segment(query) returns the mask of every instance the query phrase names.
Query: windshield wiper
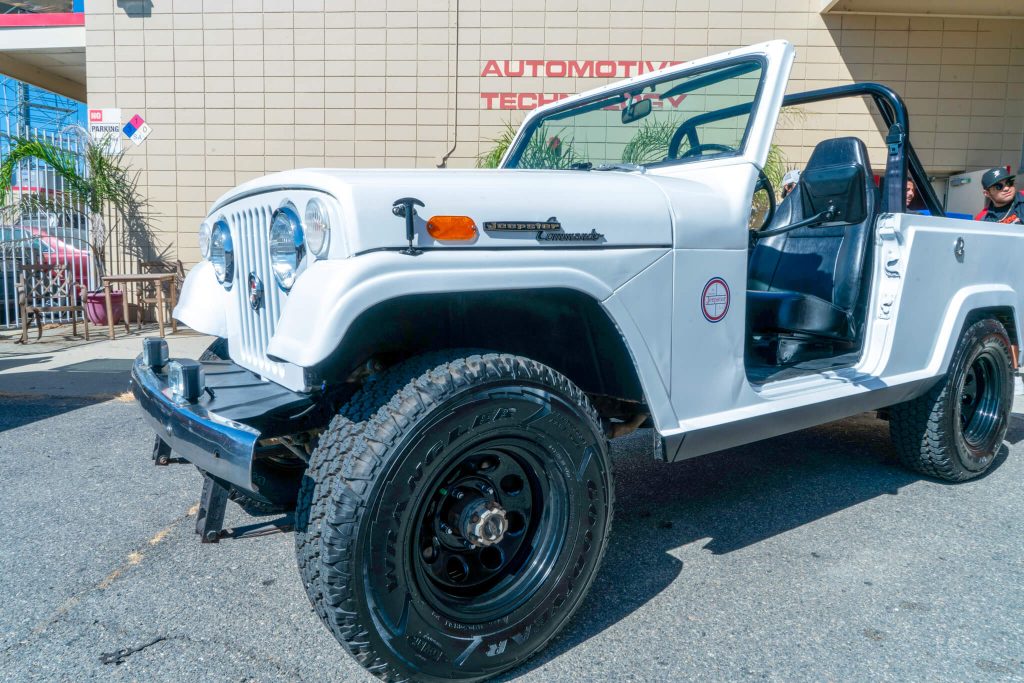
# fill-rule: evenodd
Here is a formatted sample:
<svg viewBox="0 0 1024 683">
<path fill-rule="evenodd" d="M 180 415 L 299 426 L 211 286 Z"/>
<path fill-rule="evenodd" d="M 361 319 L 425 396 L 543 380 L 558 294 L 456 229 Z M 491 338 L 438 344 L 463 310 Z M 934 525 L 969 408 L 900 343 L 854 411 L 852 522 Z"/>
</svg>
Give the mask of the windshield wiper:
<svg viewBox="0 0 1024 683">
<path fill-rule="evenodd" d="M 568 167 L 572 170 L 599 171 L 619 171 L 640 172 L 642 173 L 646 171 L 646 167 L 641 165 L 630 163 L 603 163 L 595 166 L 592 162 L 586 161 L 573 163 Z"/>
<path fill-rule="evenodd" d="M 599 171 L 611 171 L 616 170 L 620 171 L 639 172 L 644 173 L 647 167 L 632 163 L 612 163 L 610 164 L 601 164 L 593 167 L 592 170 Z"/>
</svg>

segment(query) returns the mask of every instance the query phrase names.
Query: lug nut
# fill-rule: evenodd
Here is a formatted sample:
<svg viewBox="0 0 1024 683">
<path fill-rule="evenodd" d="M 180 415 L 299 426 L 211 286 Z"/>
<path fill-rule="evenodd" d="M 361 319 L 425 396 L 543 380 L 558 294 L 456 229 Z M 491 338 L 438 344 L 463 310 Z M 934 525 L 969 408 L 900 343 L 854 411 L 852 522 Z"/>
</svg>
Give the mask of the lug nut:
<svg viewBox="0 0 1024 683">
<path fill-rule="evenodd" d="M 444 533 L 448 535 L 453 535 L 454 533 L 451 527 L 446 524 L 442 522 L 440 525 L 440 530 Z"/>
<path fill-rule="evenodd" d="M 464 498 L 464 492 L 459 489 L 455 489 L 451 494 L 452 497 L 457 500 L 460 500 Z"/>
<path fill-rule="evenodd" d="M 486 484 L 481 484 L 479 488 L 485 495 L 490 496 L 494 496 L 494 489 L 490 486 Z"/>
</svg>

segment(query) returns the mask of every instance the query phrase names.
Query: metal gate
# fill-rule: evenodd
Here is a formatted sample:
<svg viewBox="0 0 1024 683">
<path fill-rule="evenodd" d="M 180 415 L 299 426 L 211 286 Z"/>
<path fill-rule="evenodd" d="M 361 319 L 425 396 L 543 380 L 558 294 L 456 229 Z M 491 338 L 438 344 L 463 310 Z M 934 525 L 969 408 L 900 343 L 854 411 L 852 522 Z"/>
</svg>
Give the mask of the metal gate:
<svg viewBox="0 0 1024 683">
<path fill-rule="evenodd" d="M 50 166 L 37 159 L 30 158 L 20 161 L 10 190 L 12 201 L 34 196 L 46 200 L 18 213 L 7 211 L 0 212 L 0 327 L 15 327 L 20 325 L 17 286 L 21 276 L 17 266 L 25 264 L 61 264 L 66 266 L 74 280 L 89 289 L 96 287 L 96 274 L 90 247 L 88 210 L 65 193 L 65 183 Z M 66 134 L 33 129 L 10 130 L 11 121 L 0 121 L 0 163 L 7 158 L 16 137 L 46 141 L 75 157 L 80 165 L 80 172 L 84 173 L 83 137 L 77 128 Z M 71 312 L 44 314 L 44 322 L 70 322 Z"/>
</svg>

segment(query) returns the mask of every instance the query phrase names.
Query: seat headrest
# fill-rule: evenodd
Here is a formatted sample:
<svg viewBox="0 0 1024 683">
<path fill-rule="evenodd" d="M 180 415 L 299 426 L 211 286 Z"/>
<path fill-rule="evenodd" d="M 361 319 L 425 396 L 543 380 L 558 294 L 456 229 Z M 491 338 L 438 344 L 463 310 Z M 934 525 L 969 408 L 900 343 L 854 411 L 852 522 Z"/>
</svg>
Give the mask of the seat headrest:
<svg viewBox="0 0 1024 683">
<path fill-rule="evenodd" d="M 806 165 L 806 169 L 825 166 L 854 163 L 863 165 L 868 179 L 873 177 L 870 161 L 865 144 L 857 137 L 842 137 L 821 141 L 814 149 Z"/>
</svg>

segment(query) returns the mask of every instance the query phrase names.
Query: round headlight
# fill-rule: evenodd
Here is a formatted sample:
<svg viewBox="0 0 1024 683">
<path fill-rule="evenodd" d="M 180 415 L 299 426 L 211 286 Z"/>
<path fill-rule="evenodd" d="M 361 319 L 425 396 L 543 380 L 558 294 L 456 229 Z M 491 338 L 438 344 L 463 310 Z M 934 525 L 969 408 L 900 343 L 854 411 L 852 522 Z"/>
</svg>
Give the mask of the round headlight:
<svg viewBox="0 0 1024 683">
<path fill-rule="evenodd" d="M 233 247 L 229 229 L 225 221 L 219 219 L 212 228 L 209 249 L 209 260 L 213 266 L 218 281 L 226 287 L 230 288 L 233 275 Z"/>
<path fill-rule="evenodd" d="M 314 198 L 306 204 L 304 225 L 306 242 L 310 251 L 317 256 L 323 256 L 327 251 L 329 245 L 330 231 L 329 217 L 326 206 L 320 199 Z"/>
<path fill-rule="evenodd" d="M 210 251 L 210 245 L 212 229 L 208 223 L 204 221 L 201 225 L 199 231 L 198 240 L 200 252 L 203 258 L 208 258 Z"/>
<path fill-rule="evenodd" d="M 290 289 L 294 282 L 297 270 L 305 251 L 304 235 L 300 219 L 293 206 L 285 205 L 275 211 L 270 228 L 270 253 L 272 269 L 279 284 L 286 291 Z"/>
</svg>

